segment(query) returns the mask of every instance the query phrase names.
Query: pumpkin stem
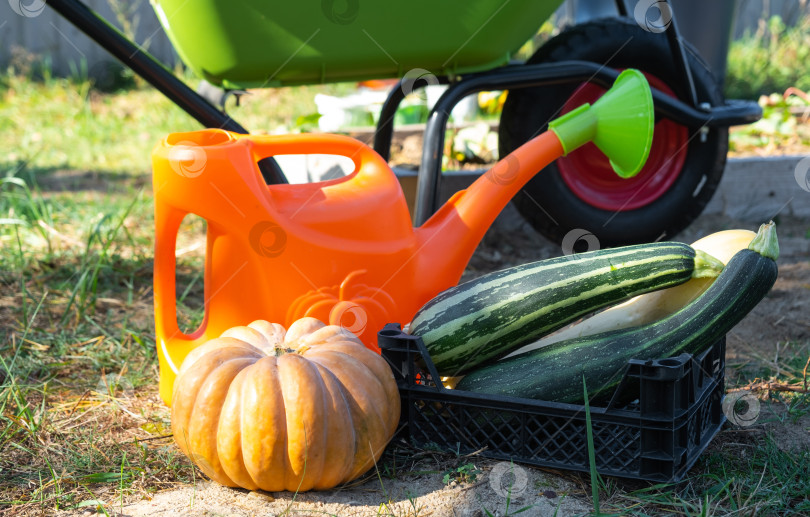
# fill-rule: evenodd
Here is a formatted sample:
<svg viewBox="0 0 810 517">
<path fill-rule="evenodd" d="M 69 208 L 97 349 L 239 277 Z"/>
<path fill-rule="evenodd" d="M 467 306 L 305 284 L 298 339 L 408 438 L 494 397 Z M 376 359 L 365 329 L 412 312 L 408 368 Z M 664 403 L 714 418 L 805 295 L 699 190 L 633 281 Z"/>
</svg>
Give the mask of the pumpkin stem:
<svg viewBox="0 0 810 517">
<path fill-rule="evenodd" d="M 295 350 L 288 348 L 277 346 L 273 348 L 273 352 L 275 357 L 280 357 L 288 353 L 292 353 L 296 351 Z"/>
</svg>

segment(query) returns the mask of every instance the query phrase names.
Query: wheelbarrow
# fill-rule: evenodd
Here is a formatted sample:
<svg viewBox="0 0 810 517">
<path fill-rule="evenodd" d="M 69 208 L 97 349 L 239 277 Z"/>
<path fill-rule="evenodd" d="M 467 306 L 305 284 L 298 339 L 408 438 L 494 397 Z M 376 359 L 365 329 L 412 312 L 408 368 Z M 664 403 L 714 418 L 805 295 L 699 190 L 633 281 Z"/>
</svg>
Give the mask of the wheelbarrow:
<svg viewBox="0 0 810 517">
<path fill-rule="evenodd" d="M 205 125 L 218 129 L 170 136 L 155 149 L 156 211 L 157 239 L 156 249 L 155 272 L 156 332 L 161 370 L 161 396 L 170 403 L 172 381 L 182 358 L 193 348 L 231 327 L 259 317 L 281 322 L 329 308 L 323 319 L 352 328 L 362 321 L 361 338 L 372 349 L 377 328 L 386 321 L 407 321 L 429 298 L 457 282 L 477 242 L 502 207 L 541 170 L 583 149 L 600 158 L 611 175 L 660 184 L 656 173 L 641 168 L 654 144 L 652 104 L 659 120 L 682 127 L 689 136 L 684 146 L 696 139 L 703 144 L 726 124 L 754 121 L 761 113 L 754 103 L 696 104 L 669 94 L 682 88 L 646 90 L 647 81 L 657 82 L 655 74 L 633 72 L 635 86 L 601 98 L 597 88 L 629 83 L 617 70 L 596 62 L 577 60 L 521 65 L 508 65 L 509 54 L 535 31 L 539 23 L 550 15 L 560 2 L 464 3 L 445 2 L 464 14 L 453 31 L 443 22 L 423 20 L 421 16 L 390 23 L 391 10 L 383 4 L 362 7 L 350 0 L 345 10 L 335 11 L 332 1 L 309 2 L 293 13 L 276 13 L 266 2 L 198 3 L 186 13 L 184 3 L 161 0 L 154 6 L 182 58 L 206 80 L 230 88 L 403 76 L 384 103 L 373 151 L 353 140 L 324 136 L 252 137 L 229 116 L 192 90 L 76 0 L 56 0 L 48 3 Z M 472 187 L 439 208 L 440 161 L 446 124 L 454 104 L 473 92 L 508 89 L 511 109 L 524 109 L 533 129 L 517 134 L 504 119 L 503 159 Z M 415 211 L 410 215 L 399 190 L 391 185 L 391 171 L 387 167 L 395 110 L 408 92 L 427 83 L 426 74 L 450 85 L 431 111 L 427 126 Z M 202 325 L 188 336 L 177 329 L 174 299 L 174 237 L 186 213 L 202 214 L 209 221 L 205 271 L 206 309 Z M 273 155 L 327 152 L 353 158 L 357 170 L 347 178 L 311 185 L 288 185 Z M 529 111 L 522 94 L 530 97 L 567 84 L 572 98 L 553 116 L 542 120 Z M 659 238 L 644 228 L 643 214 L 634 208 L 632 231 L 613 237 L 593 221 L 578 227 L 592 230 L 606 244 Z M 691 67 L 673 23 L 662 40 L 681 65 L 688 85 Z M 406 34 L 392 25 L 409 27 L 422 22 L 424 41 L 396 45 Z M 375 38 L 366 27 L 385 27 L 391 38 Z M 285 49 L 282 53 L 256 51 L 259 42 Z M 199 158 L 217 167 L 194 168 Z M 603 102 L 613 96 L 637 102 Z M 683 207 L 677 206 L 677 218 L 684 224 Z M 543 171 L 542 186 L 554 172 Z M 414 80 L 413 70 L 421 74 L 423 84 Z M 623 140 L 635 143 L 626 150 L 620 145 Z M 434 18 L 450 20 L 450 11 Z M 617 209 L 612 215 L 616 220 L 625 213 Z M 217 195 L 231 202 L 216 204 Z"/>
<path fill-rule="evenodd" d="M 696 218 L 709 201 L 723 173 L 727 151 L 729 126 L 753 122 L 762 115 L 757 103 L 725 100 L 715 79 L 694 48 L 680 37 L 675 17 L 666 1 L 636 2 L 629 12 L 625 0 L 615 0 L 617 17 L 575 25 L 543 45 L 526 63 L 513 64 L 511 56 L 563 2 L 559 0 L 477 0 L 473 2 L 414 0 L 401 9 L 386 2 L 362 3 L 357 0 L 305 0 L 281 8 L 272 2 L 207 0 L 190 4 L 182 0 L 153 0 L 154 10 L 181 58 L 199 77 L 226 90 L 385 78 L 402 78 L 382 107 L 373 147 L 385 160 L 390 157 L 394 114 L 407 93 L 433 82 L 451 85 L 430 112 L 426 126 L 413 221 L 419 227 L 438 209 L 442 151 L 450 111 L 464 96 L 487 90 L 509 90 L 499 125 L 500 156 L 504 156 L 546 128 L 549 120 L 601 95 L 624 67 L 642 70 L 653 88 L 657 124 L 648 165 L 631 181 L 615 177 L 606 159 L 591 145 L 549 165 L 546 172 L 531 181 L 513 201 L 523 216 L 545 235 L 558 243 L 572 230 L 587 230 L 604 246 L 671 238 Z M 48 0 L 48 4 L 204 125 L 244 133 L 248 132 L 218 107 L 183 84 L 162 65 L 78 0 Z M 271 157 L 260 164 L 268 184 L 287 182 L 281 170 Z"/>
</svg>

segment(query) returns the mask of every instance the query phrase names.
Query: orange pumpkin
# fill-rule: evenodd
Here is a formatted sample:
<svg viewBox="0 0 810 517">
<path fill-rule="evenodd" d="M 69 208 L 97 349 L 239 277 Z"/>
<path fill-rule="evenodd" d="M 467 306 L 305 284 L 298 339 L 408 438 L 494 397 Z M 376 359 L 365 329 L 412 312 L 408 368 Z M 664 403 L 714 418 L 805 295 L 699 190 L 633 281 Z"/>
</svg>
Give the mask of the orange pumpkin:
<svg viewBox="0 0 810 517">
<path fill-rule="evenodd" d="M 290 305 L 286 317 L 288 324 L 305 317 L 312 317 L 345 328 L 359 337 L 366 346 L 376 352 L 380 352 L 377 342 L 377 333 L 385 324 L 390 322 L 397 306 L 391 296 L 381 289 L 370 287 L 365 284 L 353 284 L 356 278 L 364 274 L 367 270 L 357 270 L 348 274 L 339 286 L 335 285 L 310 291 L 299 297 Z"/>
<path fill-rule="evenodd" d="M 327 326 L 313 318 L 304 318 L 293 323 L 287 331 L 280 325 L 260 320 L 243 327 L 234 327 L 192 351 L 183 362 L 175 382 L 172 404 L 172 426 L 175 442 L 210 478 L 224 485 L 271 491 L 299 491 L 327 489 L 356 478 L 372 467 L 395 432 L 400 417 L 400 400 L 393 374 L 384 359 L 366 348 L 353 334 L 337 326 Z"/>
</svg>

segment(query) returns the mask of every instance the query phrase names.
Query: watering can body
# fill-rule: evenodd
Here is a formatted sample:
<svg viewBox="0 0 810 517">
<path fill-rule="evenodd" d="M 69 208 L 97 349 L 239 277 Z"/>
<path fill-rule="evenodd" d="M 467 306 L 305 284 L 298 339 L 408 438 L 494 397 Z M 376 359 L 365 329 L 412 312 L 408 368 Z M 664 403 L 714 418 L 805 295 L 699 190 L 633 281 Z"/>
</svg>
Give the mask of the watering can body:
<svg viewBox="0 0 810 517">
<path fill-rule="evenodd" d="M 452 250 L 459 257 L 455 261 L 436 244 L 443 260 L 434 267 L 423 268 L 427 252 L 412 226 L 410 215 L 397 178 L 384 161 L 366 145 L 346 137 L 330 135 L 302 135 L 271 137 L 236 135 L 218 129 L 171 135 L 153 151 L 156 232 L 155 273 L 154 280 L 156 327 L 161 375 L 161 396 L 169 402 L 173 378 L 188 351 L 228 329 L 260 318 L 286 324 L 306 315 L 343 326 L 358 335 L 369 348 L 376 350 L 376 333 L 388 321 L 406 321 L 435 294 L 457 282 L 469 257 Z M 196 331 L 184 335 L 177 326 L 175 284 L 175 259 L 177 234 L 184 217 L 192 213 L 207 221 L 204 279 L 204 320 Z M 281 154 L 310 154 L 316 152 L 347 156 L 355 162 L 355 172 L 344 178 L 311 184 L 266 186 L 255 163 L 263 157 Z"/>
<path fill-rule="evenodd" d="M 298 318 L 311 316 L 354 332 L 369 349 L 377 351 L 376 335 L 386 322 L 409 322 L 418 309 L 436 295 L 457 283 L 477 244 L 505 205 L 535 173 L 569 150 L 561 139 L 592 141 L 597 117 L 591 117 L 587 138 L 562 138 L 565 129 L 545 132 L 500 161 L 466 190 L 457 193 L 422 226 L 413 229 L 408 208 L 397 178 L 384 160 L 365 144 L 344 136 L 306 134 L 277 136 L 239 135 L 216 129 L 171 134 L 152 150 L 156 229 L 154 275 L 155 322 L 160 374 L 160 395 L 170 405 L 174 380 L 185 356 L 197 346 L 220 335 L 229 328 L 262 319 L 289 325 Z M 177 323 L 175 263 L 177 234 L 187 214 L 195 214 L 207 222 L 204 274 L 204 318 L 199 328 L 189 334 L 182 333 Z M 272 155 L 319 153 L 350 157 L 356 169 L 347 177 L 316 183 L 288 185 L 266 185 L 256 163 Z M 652 128 L 651 98 L 647 108 Z"/>
</svg>

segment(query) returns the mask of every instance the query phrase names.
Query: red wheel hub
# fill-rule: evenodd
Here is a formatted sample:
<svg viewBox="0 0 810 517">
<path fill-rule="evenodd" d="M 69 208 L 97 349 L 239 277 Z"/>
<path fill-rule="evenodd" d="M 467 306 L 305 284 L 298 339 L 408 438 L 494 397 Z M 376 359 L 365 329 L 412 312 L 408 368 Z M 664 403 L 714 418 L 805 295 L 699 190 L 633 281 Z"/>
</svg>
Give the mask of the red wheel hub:
<svg viewBox="0 0 810 517">
<path fill-rule="evenodd" d="M 646 164 L 636 176 L 626 179 L 620 178 L 612 169 L 607 158 L 594 144 L 589 143 L 556 161 L 562 178 L 571 190 L 586 203 L 604 210 L 614 211 L 624 211 L 636 209 L 654 202 L 670 188 L 681 172 L 688 150 L 688 128 L 667 119 L 662 119 L 655 124 L 651 150 Z M 605 91 L 602 87 L 586 82 L 574 92 L 562 108 L 562 115 L 585 103 L 594 103 Z M 644 73 L 651 86 L 675 98 L 674 92 L 660 79 Z"/>
</svg>

